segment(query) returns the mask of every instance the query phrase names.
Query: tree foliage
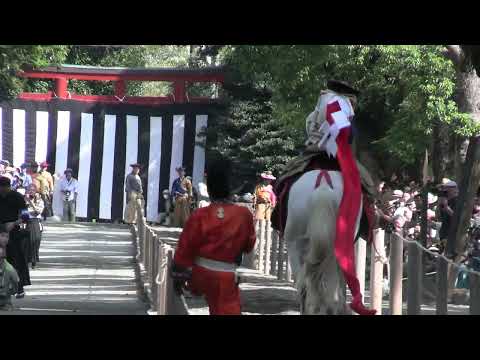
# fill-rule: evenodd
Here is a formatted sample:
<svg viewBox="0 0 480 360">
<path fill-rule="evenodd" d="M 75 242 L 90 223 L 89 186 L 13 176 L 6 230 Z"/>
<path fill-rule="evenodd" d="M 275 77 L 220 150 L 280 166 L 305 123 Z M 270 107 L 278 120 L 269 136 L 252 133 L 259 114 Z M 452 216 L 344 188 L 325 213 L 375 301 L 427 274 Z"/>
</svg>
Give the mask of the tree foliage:
<svg viewBox="0 0 480 360">
<path fill-rule="evenodd" d="M 142 67 L 146 66 L 147 49 L 143 46 L 96 47 L 77 45 L 71 45 L 65 60 L 66 64 L 109 67 Z M 74 81 L 69 81 L 69 91 L 79 94 L 83 94 L 114 95 L 114 90 L 112 82 Z M 142 93 L 142 88 L 140 83 L 129 84 L 128 95 L 137 95 Z"/>
<path fill-rule="evenodd" d="M 10 100 L 14 98 L 21 92 L 28 88 L 28 80 L 17 76 L 18 72 L 27 66 L 39 67 L 58 64 L 63 62 L 68 51 L 69 46 L 61 45 L 0 45 L 0 101 Z"/>
<path fill-rule="evenodd" d="M 273 114 L 284 125 L 300 129 L 304 128 L 304 121 L 315 105 L 320 91 L 325 88 L 326 81 L 331 78 L 347 80 L 356 85 L 362 92 L 356 121 L 362 135 L 360 146 L 368 149 L 377 154 L 385 154 L 379 159 L 392 164 L 409 165 L 418 164 L 430 142 L 433 124 L 438 120 L 448 124 L 455 133 L 468 134 L 476 130 L 468 115 L 459 113 L 454 101 L 455 75 L 453 64 L 442 55 L 443 46 L 425 45 L 317 45 L 281 45 L 277 46 L 239 46 L 230 48 L 226 56 L 226 63 L 237 70 L 235 81 L 251 82 L 260 88 L 266 87 L 272 90 Z"/>
</svg>

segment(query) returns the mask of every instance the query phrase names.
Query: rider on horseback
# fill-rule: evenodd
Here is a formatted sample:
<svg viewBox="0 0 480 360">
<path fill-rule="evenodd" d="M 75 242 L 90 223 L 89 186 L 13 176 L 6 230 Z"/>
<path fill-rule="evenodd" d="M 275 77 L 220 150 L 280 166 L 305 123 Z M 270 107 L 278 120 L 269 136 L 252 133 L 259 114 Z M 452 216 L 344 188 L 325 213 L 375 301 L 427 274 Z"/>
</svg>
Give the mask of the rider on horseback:
<svg viewBox="0 0 480 360">
<path fill-rule="evenodd" d="M 370 240 L 375 220 L 373 202 L 376 192 L 374 183 L 366 169 L 354 160 L 350 145 L 352 141 L 352 121 L 359 92 L 344 82 L 336 81 L 328 81 L 327 90 L 322 91 L 315 110 L 306 118 L 306 129 L 308 138 L 304 152 L 286 166 L 284 172 L 275 185 L 274 189 L 278 197 L 278 204 L 272 216 L 272 226 L 282 234 L 285 230 L 287 215 L 288 194 L 291 187 L 303 174 L 311 170 L 338 171 L 342 174 L 344 191 L 337 217 L 335 241 L 335 256 L 352 294 L 353 299 L 351 306 L 354 311 L 361 314 L 374 314 L 375 312 L 364 307 L 361 298 L 358 280 L 355 273 L 353 244 L 354 240 L 356 219 L 362 205 L 369 227 L 368 237 Z"/>
<path fill-rule="evenodd" d="M 320 112 L 321 107 L 325 107 L 325 102 L 336 97 L 344 100 L 344 105 L 348 100 L 352 107 L 351 118 L 356 105 L 359 92 L 344 82 L 331 80 L 327 84 L 327 90 L 321 93 L 316 109 L 306 118 L 306 125 L 307 139 L 303 153 L 288 163 L 285 167 L 284 171 L 274 185 L 274 190 L 278 197 L 276 206 L 272 215 L 272 226 L 281 233 L 283 233 L 286 223 L 288 196 L 289 190 L 291 186 L 301 175 L 310 170 L 316 169 L 333 170 L 340 171 L 340 167 L 336 158 L 329 155 L 329 148 L 334 146 L 335 138 L 329 133 L 329 126 L 325 113 Z M 377 194 L 374 182 L 366 168 L 357 161 L 356 164 L 360 173 L 362 192 L 367 201 L 363 208 L 368 207 L 365 215 L 369 218 L 373 210 L 372 205 Z M 350 144 L 353 139 L 350 135 Z M 363 224 L 365 219 L 361 219 Z"/>
</svg>

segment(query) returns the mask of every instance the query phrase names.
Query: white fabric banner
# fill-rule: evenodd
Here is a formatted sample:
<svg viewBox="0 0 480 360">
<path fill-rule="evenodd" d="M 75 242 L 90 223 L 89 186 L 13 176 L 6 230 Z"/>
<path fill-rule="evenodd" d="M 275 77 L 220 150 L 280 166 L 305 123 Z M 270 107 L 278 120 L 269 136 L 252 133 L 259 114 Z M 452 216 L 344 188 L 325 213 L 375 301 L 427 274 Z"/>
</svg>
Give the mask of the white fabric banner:
<svg viewBox="0 0 480 360">
<path fill-rule="evenodd" d="M 160 178 L 161 156 L 162 132 L 162 117 L 150 117 L 150 143 L 149 156 L 148 177 L 147 202 L 146 217 L 148 221 L 158 221 L 158 210 L 159 194 Z"/>
<path fill-rule="evenodd" d="M 49 120 L 49 113 L 45 111 L 36 111 L 36 132 L 35 155 L 35 162 L 40 163 L 46 161 L 48 150 L 48 142 Z"/>
<path fill-rule="evenodd" d="M 88 215 L 88 198 L 90 177 L 91 155 L 92 142 L 93 120 L 93 114 L 89 113 L 81 113 L 81 123 L 80 146 L 79 159 L 78 182 L 78 195 L 76 207 L 76 216 L 86 218 Z"/>
<path fill-rule="evenodd" d="M 126 151 L 125 174 L 125 178 L 132 170 L 130 166 L 132 164 L 138 162 L 138 116 L 126 115 Z M 126 213 L 125 212 L 126 200 L 126 196 L 124 196 L 123 206 L 123 210 L 122 214 Z M 144 166 L 147 164 L 141 164 Z"/>
<path fill-rule="evenodd" d="M 62 218 L 63 216 L 63 195 L 60 190 L 60 182 L 64 177 L 63 173 L 62 175 L 58 177 L 54 176 L 54 182 L 55 180 L 54 187 L 52 205 L 53 215 Z"/>
<path fill-rule="evenodd" d="M 25 148 L 26 144 L 25 133 L 26 119 L 25 110 L 19 109 L 13 109 L 13 166 L 20 167 L 25 161 Z"/>
<path fill-rule="evenodd" d="M 56 149 L 55 172 L 62 175 L 67 167 L 68 157 L 69 130 L 70 126 L 70 111 L 58 111 L 57 130 Z"/>
<path fill-rule="evenodd" d="M 208 115 L 196 115 L 196 136 L 194 152 L 194 157 L 192 178 L 193 186 L 198 187 L 199 182 L 204 182 L 205 164 L 205 147 L 196 144 L 201 141 L 205 146 L 205 137 L 200 137 L 198 134 L 203 132 L 206 128 L 208 124 Z"/>
<path fill-rule="evenodd" d="M 173 126 L 172 147 L 171 160 L 170 171 L 170 175 L 169 190 L 171 190 L 173 182 L 178 176 L 176 168 L 183 165 L 183 155 L 184 137 L 185 119 L 185 115 L 173 115 Z"/>
<path fill-rule="evenodd" d="M 112 190 L 113 184 L 113 175 L 114 161 L 115 143 L 116 121 L 116 115 L 105 115 L 104 134 L 102 167 L 99 204 L 99 218 L 109 220 L 111 219 Z"/>
</svg>

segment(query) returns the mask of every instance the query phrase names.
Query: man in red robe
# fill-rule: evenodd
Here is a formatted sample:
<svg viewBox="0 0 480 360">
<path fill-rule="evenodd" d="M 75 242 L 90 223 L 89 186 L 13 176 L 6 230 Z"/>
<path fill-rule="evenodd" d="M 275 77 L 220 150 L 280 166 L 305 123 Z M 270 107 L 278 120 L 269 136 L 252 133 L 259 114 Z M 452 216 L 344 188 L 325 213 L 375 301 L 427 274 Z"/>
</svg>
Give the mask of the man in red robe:
<svg viewBox="0 0 480 360">
<path fill-rule="evenodd" d="M 188 220 L 183 229 L 175 254 L 172 273 L 177 291 L 186 285 L 194 294 L 205 296 L 211 315 L 241 315 L 240 294 L 236 269 L 241 263 L 242 254 L 253 251 L 256 239 L 252 214 L 247 208 L 235 205 L 229 201 L 229 185 L 230 163 L 225 160 L 218 160 L 210 166 L 208 171 L 207 186 L 210 197 L 212 201 L 209 206 L 195 210 Z"/>
</svg>

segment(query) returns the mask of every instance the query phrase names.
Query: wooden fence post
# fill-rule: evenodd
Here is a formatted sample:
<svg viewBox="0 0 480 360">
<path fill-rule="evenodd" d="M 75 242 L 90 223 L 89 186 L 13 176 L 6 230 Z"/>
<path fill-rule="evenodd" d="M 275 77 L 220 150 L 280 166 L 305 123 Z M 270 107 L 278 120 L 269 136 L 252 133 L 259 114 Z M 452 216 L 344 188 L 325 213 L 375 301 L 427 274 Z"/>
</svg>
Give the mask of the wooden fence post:
<svg viewBox="0 0 480 360">
<path fill-rule="evenodd" d="M 390 315 L 402 315 L 402 289 L 403 267 L 403 240 L 394 232 L 391 237 L 390 246 Z"/>
<path fill-rule="evenodd" d="M 146 247 L 146 222 L 145 222 L 143 217 L 142 217 L 140 222 L 141 224 L 140 239 L 141 239 L 140 243 L 141 249 L 141 262 L 144 266 L 144 270 L 145 268 L 145 263 L 146 259 L 145 255 Z"/>
<path fill-rule="evenodd" d="M 277 279 L 279 280 L 283 280 L 283 276 L 284 272 L 283 273 L 284 265 L 284 248 L 285 246 L 284 241 L 284 237 L 279 235 L 278 242 L 278 247 L 277 266 Z"/>
<path fill-rule="evenodd" d="M 287 249 L 286 256 L 286 278 L 287 282 L 292 282 L 292 272 L 290 264 L 288 251 Z"/>
<path fill-rule="evenodd" d="M 159 240 L 156 234 L 152 234 L 152 256 L 151 254 L 152 262 L 152 281 L 151 285 L 153 310 L 157 307 L 158 299 L 158 290 L 157 277 L 159 270 Z"/>
<path fill-rule="evenodd" d="M 259 267 L 259 255 L 260 249 L 261 243 L 260 245 L 261 240 L 260 238 L 261 220 L 255 220 L 255 225 L 256 241 L 253 253 L 253 269 L 258 271 Z"/>
<path fill-rule="evenodd" d="M 470 305 L 469 303 L 470 309 L 470 315 L 480 315 L 480 278 L 478 275 L 470 273 L 469 275 L 470 295 Z"/>
<path fill-rule="evenodd" d="M 362 296 L 362 301 L 364 301 L 365 290 L 365 286 L 366 254 L 366 248 L 367 248 L 365 239 L 359 238 L 355 245 L 355 259 L 356 273 L 358 280 L 359 278 L 360 289 Z"/>
<path fill-rule="evenodd" d="M 151 259 L 150 254 L 152 234 L 150 230 L 147 227 L 146 232 L 146 236 L 145 241 L 146 239 L 145 248 L 145 259 L 144 263 L 146 272 L 146 276 L 147 280 L 151 290 L 152 279 L 151 268 L 151 262 L 150 264 Z"/>
<path fill-rule="evenodd" d="M 441 256 L 437 256 L 437 268 L 436 283 L 437 287 L 436 302 L 436 315 L 448 315 L 448 262 Z"/>
<path fill-rule="evenodd" d="M 259 254 L 257 270 L 258 270 L 263 273 L 264 272 L 265 254 L 265 229 L 266 231 L 265 225 L 266 221 L 264 220 L 259 220 L 260 231 L 259 232 L 260 236 L 259 243 Z"/>
<path fill-rule="evenodd" d="M 422 282 L 423 278 L 422 253 L 421 249 L 417 243 L 413 242 L 408 244 L 408 263 L 407 304 L 407 315 L 420 315 L 423 293 Z"/>
<path fill-rule="evenodd" d="M 166 247 L 166 264 L 165 271 L 166 271 L 164 284 L 165 304 L 165 315 L 189 315 L 188 308 L 183 295 L 181 296 L 177 295 L 174 291 L 173 285 L 173 281 L 169 275 L 171 266 L 173 262 L 173 251 L 170 247 Z"/>
<path fill-rule="evenodd" d="M 370 298 L 371 308 L 377 310 L 377 315 L 382 315 L 383 291 L 383 273 L 385 254 L 385 231 L 382 229 L 376 229 L 374 232 L 374 236 L 370 251 L 371 252 L 370 261 Z"/>
<path fill-rule="evenodd" d="M 385 232 L 383 229 L 376 229 L 374 232 L 373 244 L 371 246 L 371 255 L 370 278 L 370 298 L 371 308 L 376 310 L 378 315 L 382 315 L 383 289 L 383 269 L 384 267 L 383 258 L 385 258 L 385 248 L 384 244 Z"/>
<path fill-rule="evenodd" d="M 168 276 L 168 274 L 165 274 L 166 269 L 163 265 L 165 260 L 165 247 L 162 243 L 159 246 L 159 268 L 158 272 L 157 295 L 157 315 L 165 315 L 165 276 Z M 157 282 L 157 277 L 154 281 Z"/>
<path fill-rule="evenodd" d="M 271 223 L 268 219 L 266 222 L 266 231 L 265 252 L 265 265 L 263 273 L 266 275 L 270 274 L 271 264 L 271 258 L 272 238 L 272 233 L 273 229 L 271 227 Z"/>
<path fill-rule="evenodd" d="M 271 260 L 270 275 L 274 276 L 277 274 L 278 262 L 277 264 L 278 258 L 278 252 L 279 248 L 278 247 L 278 243 L 279 235 L 277 231 L 273 230 L 272 233 L 272 241 Z"/>
</svg>

